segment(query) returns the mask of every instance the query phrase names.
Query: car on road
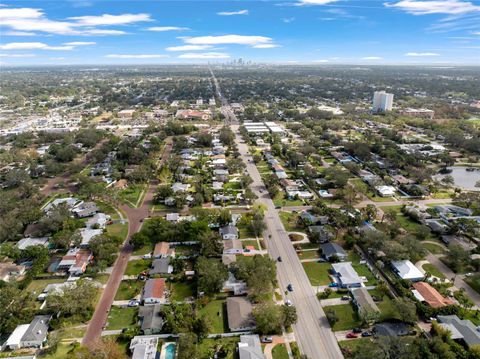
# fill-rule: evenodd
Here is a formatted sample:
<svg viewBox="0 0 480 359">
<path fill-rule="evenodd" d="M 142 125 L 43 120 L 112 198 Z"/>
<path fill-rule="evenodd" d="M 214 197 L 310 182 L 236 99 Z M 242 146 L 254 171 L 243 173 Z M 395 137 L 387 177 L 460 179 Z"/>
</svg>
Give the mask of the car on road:
<svg viewBox="0 0 480 359">
<path fill-rule="evenodd" d="M 273 338 L 271 337 L 262 337 L 261 340 L 262 343 L 271 343 L 273 342 Z"/>
<path fill-rule="evenodd" d="M 341 297 L 341 300 L 348 301 L 350 300 L 350 296 L 346 295 L 345 295 Z"/>
<path fill-rule="evenodd" d="M 287 286 L 287 290 L 291 292 L 293 292 L 293 288 L 292 284 L 288 284 Z"/>
<path fill-rule="evenodd" d="M 369 337 L 373 335 L 371 331 L 366 331 L 362 333 L 361 336 L 364 337 Z"/>
<path fill-rule="evenodd" d="M 283 207 L 281 206 L 277 206 L 279 205 L 275 206 L 275 209 L 280 209 Z"/>
<path fill-rule="evenodd" d="M 290 306 L 292 306 L 294 304 L 290 301 L 292 300 L 287 299 L 285 302 L 285 305 Z"/>
<path fill-rule="evenodd" d="M 346 338 L 352 339 L 354 338 L 358 338 L 358 335 L 352 332 L 350 332 L 346 334 Z"/>
<path fill-rule="evenodd" d="M 282 258 L 280 255 L 277 259 L 278 262 L 282 262 Z"/>
<path fill-rule="evenodd" d="M 332 287 L 338 287 L 338 283 L 334 282 L 332 282 L 327 286 Z"/>
</svg>

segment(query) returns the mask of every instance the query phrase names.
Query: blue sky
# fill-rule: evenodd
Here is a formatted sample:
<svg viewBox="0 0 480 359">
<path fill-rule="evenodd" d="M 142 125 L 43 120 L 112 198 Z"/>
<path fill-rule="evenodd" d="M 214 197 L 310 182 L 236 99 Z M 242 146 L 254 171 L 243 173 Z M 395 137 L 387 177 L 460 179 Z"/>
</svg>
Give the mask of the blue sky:
<svg viewBox="0 0 480 359">
<path fill-rule="evenodd" d="M 230 1 L 100 0 L 12 1 L 5 0 L 0 7 L 0 65 L 180 63 L 223 62 L 238 58 L 260 62 L 284 63 L 353 64 L 413 64 L 417 63 L 480 64 L 480 1 L 452 0 L 298 0 Z"/>
</svg>

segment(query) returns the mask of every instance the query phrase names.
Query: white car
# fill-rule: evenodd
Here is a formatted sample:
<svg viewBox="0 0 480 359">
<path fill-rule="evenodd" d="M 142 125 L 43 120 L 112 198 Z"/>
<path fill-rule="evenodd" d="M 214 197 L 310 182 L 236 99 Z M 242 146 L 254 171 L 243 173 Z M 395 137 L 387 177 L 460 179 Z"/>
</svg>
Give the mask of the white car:
<svg viewBox="0 0 480 359">
<path fill-rule="evenodd" d="M 152 254 L 150 253 L 146 253 L 148 254 L 144 254 L 142 257 L 142 259 L 150 259 L 152 258 Z"/>
<path fill-rule="evenodd" d="M 294 304 L 290 301 L 292 300 L 287 299 L 285 302 L 285 305 L 290 306 L 292 306 Z"/>
<path fill-rule="evenodd" d="M 141 303 L 137 300 L 131 300 L 130 302 L 129 300 L 128 307 L 138 307 L 140 304 Z"/>
</svg>

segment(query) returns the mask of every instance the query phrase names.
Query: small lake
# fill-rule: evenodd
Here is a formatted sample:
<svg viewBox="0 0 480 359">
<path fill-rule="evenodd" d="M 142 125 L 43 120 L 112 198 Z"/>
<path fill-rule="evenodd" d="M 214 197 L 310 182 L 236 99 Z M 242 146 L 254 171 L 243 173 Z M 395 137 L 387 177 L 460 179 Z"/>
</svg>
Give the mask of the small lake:
<svg viewBox="0 0 480 359">
<path fill-rule="evenodd" d="M 462 188 L 468 190 L 472 190 L 476 191 L 480 190 L 480 188 L 475 187 L 476 182 L 480 180 L 480 169 L 478 166 L 474 172 L 465 171 L 469 167 L 461 166 L 456 166 L 448 168 L 452 170 L 452 172 L 448 174 L 438 174 L 434 176 L 435 179 L 440 180 L 444 177 L 448 175 L 452 176 L 454 180 L 456 187 Z"/>
</svg>

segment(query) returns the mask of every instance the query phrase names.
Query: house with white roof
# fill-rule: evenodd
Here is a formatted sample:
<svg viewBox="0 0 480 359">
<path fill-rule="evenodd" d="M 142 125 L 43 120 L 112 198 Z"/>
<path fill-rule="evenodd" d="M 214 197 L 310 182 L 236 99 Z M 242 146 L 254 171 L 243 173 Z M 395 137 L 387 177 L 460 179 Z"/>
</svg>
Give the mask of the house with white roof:
<svg viewBox="0 0 480 359">
<path fill-rule="evenodd" d="M 334 272 L 338 280 L 339 286 L 345 288 L 350 288 L 361 287 L 364 281 L 358 274 L 353 267 L 351 262 L 340 262 L 338 263 L 333 263 L 332 266 Z"/>
<path fill-rule="evenodd" d="M 398 275 L 401 279 L 413 281 L 420 281 L 424 279 L 424 275 L 411 261 L 407 260 L 401 260 L 397 261 L 392 261 L 391 263 L 393 271 Z"/>
</svg>

